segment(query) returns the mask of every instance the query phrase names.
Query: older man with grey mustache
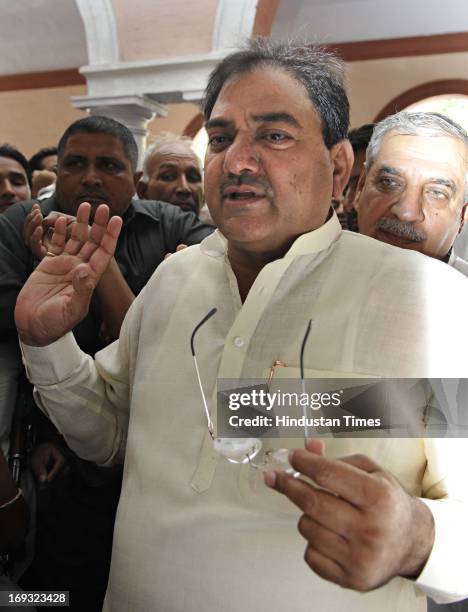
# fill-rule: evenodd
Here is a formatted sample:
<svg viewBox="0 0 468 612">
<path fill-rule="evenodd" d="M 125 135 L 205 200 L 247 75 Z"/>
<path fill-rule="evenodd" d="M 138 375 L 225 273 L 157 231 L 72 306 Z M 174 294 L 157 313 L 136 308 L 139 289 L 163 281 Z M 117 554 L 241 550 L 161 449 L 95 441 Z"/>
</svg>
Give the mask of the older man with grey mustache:
<svg viewBox="0 0 468 612">
<path fill-rule="evenodd" d="M 462 128 L 448 118 L 436 113 L 412 113 L 402 112 L 385 119 L 375 127 L 367 152 L 365 169 L 361 175 L 355 201 L 360 233 L 402 248 L 414 250 L 448 263 L 468 276 L 468 263 L 452 254 L 453 242 L 463 226 L 468 199 L 467 163 L 468 159 L 468 135 Z"/>
<path fill-rule="evenodd" d="M 414 250 L 448 263 L 468 277 L 468 262 L 455 255 L 452 248 L 455 239 L 463 227 L 468 199 L 467 165 L 468 159 L 468 136 L 463 128 L 448 118 L 435 113 L 413 113 L 401 112 L 385 119 L 376 126 L 367 150 L 365 169 L 361 175 L 355 199 L 360 232 L 398 247 Z M 428 611 L 468 612 L 468 600 L 452 604 L 438 605 L 430 601 Z M 443 398 L 447 392 L 442 381 L 433 388 L 439 400 Z M 458 389 L 458 397 L 464 397 L 467 382 L 461 379 Z"/>
</svg>

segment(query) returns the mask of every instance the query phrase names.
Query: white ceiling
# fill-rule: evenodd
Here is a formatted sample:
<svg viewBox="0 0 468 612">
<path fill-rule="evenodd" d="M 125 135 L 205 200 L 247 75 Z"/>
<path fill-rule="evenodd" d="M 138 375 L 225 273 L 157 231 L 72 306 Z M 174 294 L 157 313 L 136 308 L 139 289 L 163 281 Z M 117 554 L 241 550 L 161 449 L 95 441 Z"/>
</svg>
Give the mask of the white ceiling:
<svg viewBox="0 0 468 612">
<path fill-rule="evenodd" d="M 0 0 L 0 75 L 75 68 L 87 64 L 87 50 L 83 24 L 74 0 Z"/>
<path fill-rule="evenodd" d="M 313 42 L 321 44 L 366 40 L 430 35 L 464 31 L 468 31 L 468 0 L 290 0 L 282 0 L 278 10 L 272 34 L 275 38 L 301 37 Z"/>
<path fill-rule="evenodd" d="M 327 43 L 436 34 L 453 32 L 468 31 L 468 0 L 282 0 L 272 32 L 274 38 L 297 36 L 307 38 L 310 42 Z M 83 25 L 75 0 L 0 0 L 0 75 L 57 70 L 82 66 L 88 64 L 86 40 Z M 159 0 L 146 0 L 153 3 Z"/>
</svg>

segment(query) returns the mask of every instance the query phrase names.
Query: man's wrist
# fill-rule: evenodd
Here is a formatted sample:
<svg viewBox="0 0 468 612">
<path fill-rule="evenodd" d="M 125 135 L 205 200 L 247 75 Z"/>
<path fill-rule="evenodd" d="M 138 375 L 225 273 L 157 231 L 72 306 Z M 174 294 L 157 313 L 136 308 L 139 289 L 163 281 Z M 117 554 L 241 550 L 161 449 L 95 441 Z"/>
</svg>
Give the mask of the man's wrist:
<svg viewBox="0 0 468 612">
<path fill-rule="evenodd" d="M 32 335 L 27 332 L 22 331 L 18 329 L 18 336 L 22 344 L 27 346 L 38 347 L 42 347 L 47 346 L 55 342 L 59 338 L 53 339 L 42 339 Z"/>
<path fill-rule="evenodd" d="M 411 543 L 407 555 L 403 558 L 401 571 L 398 573 L 403 577 L 415 579 L 420 575 L 431 553 L 433 547 L 435 536 L 435 525 L 432 513 L 426 505 L 416 497 L 411 497 L 412 513 L 412 519 L 410 527 L 411 533 Z"/>
</svg>

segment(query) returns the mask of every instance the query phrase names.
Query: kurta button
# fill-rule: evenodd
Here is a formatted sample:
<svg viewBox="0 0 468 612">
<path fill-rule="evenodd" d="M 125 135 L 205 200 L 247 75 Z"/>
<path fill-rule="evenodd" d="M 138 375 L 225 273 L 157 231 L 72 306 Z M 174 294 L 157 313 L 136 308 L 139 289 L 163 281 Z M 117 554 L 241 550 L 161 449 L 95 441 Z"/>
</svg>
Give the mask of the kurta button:
<svg viewBox="0 0 468 612">
<path fill-rule="evenodd" d="M 244 341 L 242 337 L 235 337 L 234 340 L 234 345 L 239 348 L 243 347 L 244 343 Z"/>
</svg>

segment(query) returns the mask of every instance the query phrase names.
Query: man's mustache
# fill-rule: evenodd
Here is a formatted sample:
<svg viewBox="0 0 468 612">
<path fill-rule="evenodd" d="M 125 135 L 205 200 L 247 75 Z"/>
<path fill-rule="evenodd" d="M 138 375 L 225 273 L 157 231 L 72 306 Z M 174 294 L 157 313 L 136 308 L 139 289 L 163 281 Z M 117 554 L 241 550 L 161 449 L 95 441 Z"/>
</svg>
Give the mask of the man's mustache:
<svg viewBox="0 0 468 612">
<path fill-rule="evenodd" d="M 219 191 L 221 198 L 224 197 L 224 191 L 230 187 L 237 187 L 247 185 L 265 193 L 265 195 L 272 195 L 272 188 L 270 183 L 266 177 L 259 176 L 259 177 L 252 176 L 248 174 L 243 174 L 239 175 L 231 175 L 220 183 Z"/>
<path fill-rule="evenodd" d="M 379 220 L 377 224 L 377 229 L 389 232 L 400 237 L 416 242 L 421 242 L 425 241 L 427 237 L 426 234 L 415 229 L 412 223 L 405 223 L 393 218 L 388 218 L 384 217 Z"/>
</svg>

